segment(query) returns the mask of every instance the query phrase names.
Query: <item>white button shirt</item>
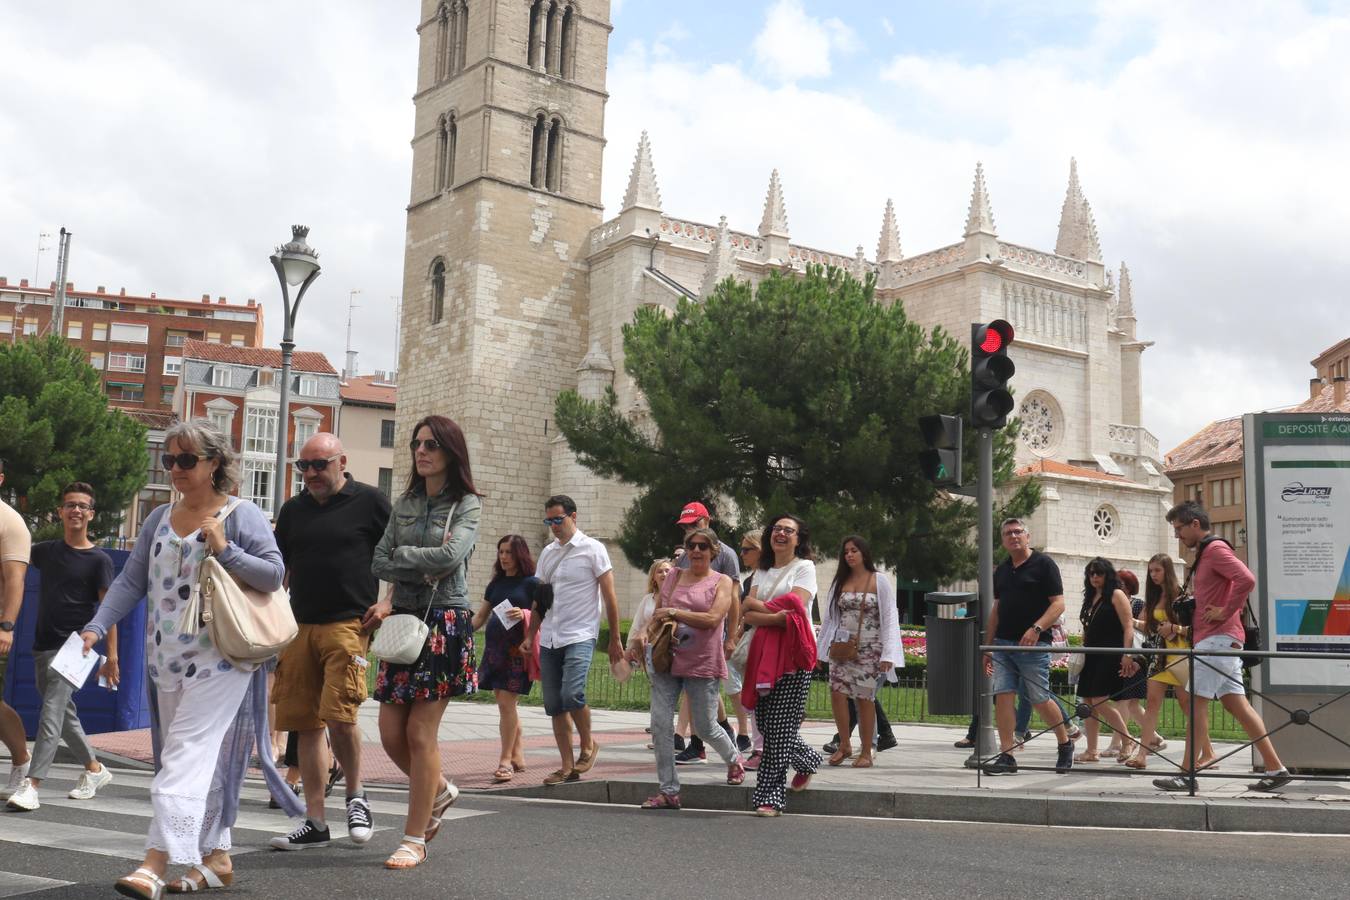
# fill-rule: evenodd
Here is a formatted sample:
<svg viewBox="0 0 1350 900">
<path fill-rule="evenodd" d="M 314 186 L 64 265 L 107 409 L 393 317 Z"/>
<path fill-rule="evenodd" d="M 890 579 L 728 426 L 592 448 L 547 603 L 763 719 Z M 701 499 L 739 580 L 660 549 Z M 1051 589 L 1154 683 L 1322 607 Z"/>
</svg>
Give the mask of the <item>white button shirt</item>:
<svg viewBox="0 0 1350 900">
<path fill-rule="evenodd" d="M 604 544 L 578 530 L 566 546 L 556 539 L 541 551 L 535 574 L 546 577 L 553 586 L 553 604 L 542 622 L 539 638 L 541 647 L 554 649 L 582 641 L 598 638 L 602 607 L 599 579 L 613 568 Z M 569 545 L 570 551 L 555 568 L 557 559 Z"/>
</svg>

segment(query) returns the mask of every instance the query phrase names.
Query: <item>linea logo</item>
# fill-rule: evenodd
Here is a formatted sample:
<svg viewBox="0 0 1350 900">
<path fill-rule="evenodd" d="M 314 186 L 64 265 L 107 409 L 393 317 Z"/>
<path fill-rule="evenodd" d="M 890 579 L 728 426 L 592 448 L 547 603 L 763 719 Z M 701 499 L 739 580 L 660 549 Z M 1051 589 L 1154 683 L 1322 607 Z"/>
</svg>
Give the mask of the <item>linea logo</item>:
<svg viewBox="0 0 1350 900">
<path fill-rule="evenodd" d="M 1333 489 L 1329 486 L 1307 486 L 1300 482 L 1293 482 L 1283 487 L 1281 497 L 1284 502 L 1292 502 L 1304 498 L 1315 500 L 1329 500 Z"/>
</svg>

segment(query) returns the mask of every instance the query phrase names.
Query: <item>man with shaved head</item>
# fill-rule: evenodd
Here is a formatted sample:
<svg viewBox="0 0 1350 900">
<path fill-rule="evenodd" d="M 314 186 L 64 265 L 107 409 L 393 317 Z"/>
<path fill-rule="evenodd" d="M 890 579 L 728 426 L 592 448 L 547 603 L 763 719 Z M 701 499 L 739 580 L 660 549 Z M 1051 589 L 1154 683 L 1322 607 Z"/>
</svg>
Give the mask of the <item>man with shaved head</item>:
<svg viewBox="0 0 1350 900">
<path fill-rule="evenodd" d="M 349 838 L 361 845 L 372 835 L 372 817 L 361 786 L 358 710 L 366 695 L 367 635 L 361 624 L 364 614 L 377 601 L 378 583 L 371 573 L 372 557 L 390 519 L 391 502 L 378 489 L 354 480 L 346 470 L 347 459 L 337 436 L 319 432 L 306 442 L 294 464 L 304 480 L 304 489 L 281 506 L 276 525 L 276 539 L 286 564 L 291 601 L 300 631 L 280 656 L 273 695 L 278 713 L 275 727 L 299 734 L 299 760 L 308 818 L 290 834 L 272 839 L 272 846 L 285 851 L 325 846 L 330 842 L 324 807 L 328 761 L 324 730 L 345 776 Z"/>
</svg>

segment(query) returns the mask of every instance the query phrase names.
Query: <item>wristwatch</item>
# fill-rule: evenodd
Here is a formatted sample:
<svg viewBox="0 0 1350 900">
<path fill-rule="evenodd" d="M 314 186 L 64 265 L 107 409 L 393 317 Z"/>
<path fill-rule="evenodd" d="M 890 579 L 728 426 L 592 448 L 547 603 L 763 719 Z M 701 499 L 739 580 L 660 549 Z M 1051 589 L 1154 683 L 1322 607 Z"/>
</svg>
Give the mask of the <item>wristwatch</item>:
<svg viewBox="0 0 1350 900">
<path fill-rule="evenodd" d="M 0 632 L 13 632 L 15 627 L 15 622 L 5 620 L 7 621 L 0 621 Z"/>
<path fill-rule="evenodd" d="M 1038 635 L 1042 634 L 1044 629 L 1038 624 L 1033 624 L 1032 628 Z"/>
</svg>

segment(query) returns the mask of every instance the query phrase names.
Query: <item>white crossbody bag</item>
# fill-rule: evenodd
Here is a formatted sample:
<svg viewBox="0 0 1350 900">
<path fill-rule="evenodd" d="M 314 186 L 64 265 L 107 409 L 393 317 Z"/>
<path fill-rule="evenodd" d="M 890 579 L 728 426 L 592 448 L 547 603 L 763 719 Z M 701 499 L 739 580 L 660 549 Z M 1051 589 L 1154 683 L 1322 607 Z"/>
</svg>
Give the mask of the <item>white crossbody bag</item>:
<svg viewBox="0 0 1350 900">
<path fill-rule="evenodd" d="M 384 619 L 375 633 L 370 649 L 371 654 L 383 661 L 403 665 L 409 665 L 417 661 L 425 648 L 429 631 L 428 620 L 435 594 L 445 576 L 441 577 L 433 586 L 427 609 L 421 618 L 409 613 L 394 614 Z M 449 510 L 441 542 L 442 547 L 450 535 L 452 521 L 458 505 L 457 501 Z"/>
</svg>

